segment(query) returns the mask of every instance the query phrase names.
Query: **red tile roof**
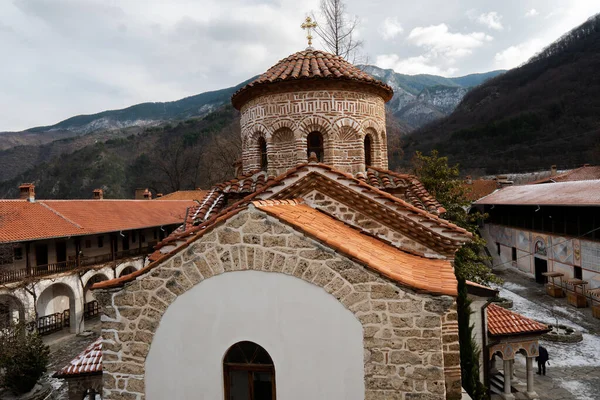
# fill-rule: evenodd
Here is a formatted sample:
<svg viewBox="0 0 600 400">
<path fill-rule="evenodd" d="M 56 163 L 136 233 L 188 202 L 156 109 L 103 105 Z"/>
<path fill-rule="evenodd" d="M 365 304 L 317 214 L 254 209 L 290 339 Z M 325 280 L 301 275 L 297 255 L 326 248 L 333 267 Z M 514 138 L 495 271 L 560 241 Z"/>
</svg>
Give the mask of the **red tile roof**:
<svg viewBox="0 0 600 400">
<path fill-rule="evenodd" d="M 101 374 L 102 372 L 102 338 L 100 337 L 90 345 L 66 366 L 61 369 L 56 375 L 56 377 L 63 378 L 77 377 L 82 375 Z"/>
<path fill-rule="evenodd" d="M 255 96 L 259 88 L 271 87 L 275 84 L 282 82 L 294 82 L 310 80 L 355 82 L 369 85 L 377 90 L 387 102 L 393 97 L 393 91 L 391 87 L 367 74 L 341 57 L 318 50 L 307 49 L 293 54 L 274 65 L 258 78 L 237 91 L 232 97 L 233 106 L 239 110 L 243 104 Z"/>
<path fill-rule="evenodd" d="M 404 252 L 327 215 L 300 202 L 291 200 L 284 201 L 270 200 L 253 201 L 254 206 L 261 210 L 302 231 L 333 249 L 352 257 L 368 267 L 405 286 L 430 293 L 457 296 L 457 283 L 452 265 L 449 260 L 429 259 Z"/>
<path fill-rule="evenodd" d="M 529 183 L 532 184 L 552 183 L 557 182 L 580 181 L 591 180 L 596 180 L 600 179 L 600 166 L 593 166 L 586 165 L 563 173 L 558 175 L 548 177 Z"/>
<path fill-rule="evenodd" d="M 15 242 L 58 237 L 84 235 L 183 223 L 187 208 L 195 206 L 195 202 L 186 200 L 174 201 L 126 200 L 42 200 L 31 202 L 24 200 L 0 200 L 0 242 Z"/>
<path fill-rule="evenodd" d="M 514 312 L 501 307 L 492 303 L 487 308 L 488 332 L 493 336 L 519 335 L 522 334 L 541 334 L 549 331 L 549 328 L 545 325 Z"/>
<path fill-rule="evenodd" d="M 400 196 L 416 207 L 434 214 L 441 214 L 445 211 L 440 203 L 432 196 L 428 192 L 416 176 L 407 174 L 402 174 L 387 170 L 382 169 L 375 167 L 368 167 L 366 176 L 356 176 L 362 181 L 372 186 L 383 190 L 400 189 L 404 191 Z M 397 192 L 393 193 L 398 196 Z"/>
<path fill-rule="evenodd" d="M 207 190 L 202 190 L 198 189 L 196 190 L 182 190 L 170 193 L 162 196 L 155 199 L 162 200 L 200 200 L 205 197 L 208 192 Z"/>
<path fill-rule="evenodd" d="M 587 181 L 579 181 L 531 185 L 512 186 L 506 187 L 487 196 L 477 201 L 476 204 L 503 205 L 531 205 L 535 206 L 552 205 L 585 206 L 596 206 L 600 205 L 600 180 L 591 180 Z"/>
<path fill-rule="evenodd" d="M 473 201 L 479 200 L 479 199 L 492 193 L 498 189 L 498 184 L 495 180 L 479 179 L 474 179 L 471 184 L 463 183 L 463 188 L 465 189 L 465 193 L 468 200 Z"/>
</svg>

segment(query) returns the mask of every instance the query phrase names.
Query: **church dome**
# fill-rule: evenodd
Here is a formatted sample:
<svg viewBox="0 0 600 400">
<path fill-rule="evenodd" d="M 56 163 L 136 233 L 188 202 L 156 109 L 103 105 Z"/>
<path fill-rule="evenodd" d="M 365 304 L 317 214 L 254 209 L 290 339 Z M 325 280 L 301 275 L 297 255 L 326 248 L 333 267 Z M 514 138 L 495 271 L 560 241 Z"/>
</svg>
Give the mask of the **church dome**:
<svg viewBox="0 0 600 400">
<path fill-rule="evenodd" d="M 393 91 L 391 87 L 369 75 L 341 57 L 320 50 L 308 49 L 295 53 L 280 61 L 255 80 L 245 86 L 232 95 L 232 104 L 237 110 L 241 109 L 242 105 L 251 99 L 273 89 L 274 85 L 301 83 L 305 81 L 324 82 L 340 81 L 364 85 L 375 91 L 387 102 L 393 97 Z"/>
</svg>

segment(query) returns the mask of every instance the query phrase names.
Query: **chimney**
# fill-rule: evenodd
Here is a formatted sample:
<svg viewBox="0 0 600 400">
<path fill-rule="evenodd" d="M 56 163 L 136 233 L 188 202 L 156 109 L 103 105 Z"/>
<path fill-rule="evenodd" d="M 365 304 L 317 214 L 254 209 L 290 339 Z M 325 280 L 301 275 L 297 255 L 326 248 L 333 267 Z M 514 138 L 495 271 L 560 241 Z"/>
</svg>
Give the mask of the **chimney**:
<svg viewBox="0 0 600 400">
<path fill-rule="evenodd" d="M 552 165 L 551 168 L 551 176 L 553 176 L 557 175 L 557 167 L 556 165 Z"/>
<path fill-rule="evenodd" d="M 94 189 L 93 192 L 93 199 L 96 200 L 102 200 L 103 198 L 103 190 L 101 189 Z"/>
<path fill-rule="evenodd" d="M 143 200 L 144 198 L 144 194 L 147 189 L 140 188 L 136 188 L 138 189 L 135 189 L 135 195 L 134 199 L 139 200 Z"/>
<path fill-rule="evenodd" d="M 143 194 L 143 199 L 146 200 L 151 200 L 152 198 L 152 193 L 147 189 L 146 188 Z"/>
<path fill-rule="evenodd" d="M 467 185 L 471 185 L 473 184 L 472 179 L 473 178 L 469 175 L 470 176 L 466 176 L 466 178 L 465 182 Z"/>
<path fill-rule="evenodd" d="M 163 193 L 157 193 L 156 198 L 161 198 L 163 195 Z"/>
<path fill-rule="evenodd" d="M 20 199 L 23 200 L 27 200 L 30 202 L 34 202 L 35 200 L 35 185 L 32 183 L 24 183 L 19 186 L 20 195 Z"/>
</svg>

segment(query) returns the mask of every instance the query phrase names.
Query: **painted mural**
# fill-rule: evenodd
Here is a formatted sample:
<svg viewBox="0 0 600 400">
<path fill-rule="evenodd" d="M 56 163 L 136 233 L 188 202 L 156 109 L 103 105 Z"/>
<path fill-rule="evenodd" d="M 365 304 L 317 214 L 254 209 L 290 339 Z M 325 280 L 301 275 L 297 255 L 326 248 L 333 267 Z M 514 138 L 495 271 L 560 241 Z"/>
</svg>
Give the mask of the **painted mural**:
<svg viewBox="0 0 600 400">
<path fill-rule="evenodd" d="M 548 245 L 546 236 L 536 235 L 533 242 L 534 243 L 533 252 L 536 255 L 547 257 L 548 253 L 547 251 Z"/>
<path fill-rule="evenodd" d="M 560 237 L 553 237 L 553 244 L 552 248 L 553 254 L 553 258 L 559 262 L 568 264 L 573 265 L 573 240 L 568 238 Z"/>
<path fill-rule="evenodd" d="M 520 250 L 526 251 L 530 251 L 531 245 L 531 234 L 530 232 L 522 231 L 518 231 L 517 234 L 517 240 L 516 247 Z"/>
</svg>

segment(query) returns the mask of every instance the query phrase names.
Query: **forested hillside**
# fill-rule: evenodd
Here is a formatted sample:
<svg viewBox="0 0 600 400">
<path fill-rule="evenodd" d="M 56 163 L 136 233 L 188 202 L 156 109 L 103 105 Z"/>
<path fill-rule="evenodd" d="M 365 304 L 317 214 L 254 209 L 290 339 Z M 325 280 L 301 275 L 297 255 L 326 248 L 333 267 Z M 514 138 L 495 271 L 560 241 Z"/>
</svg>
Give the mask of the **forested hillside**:
<svg viewBox="0 0 600 400">
<path fill-rule="evenodd" d="M 206 187 L 215 182 L 231 178 L 234 173 L 232 164 L 240 152 L 239 126 L 238 113 L 231 106 L 225 106 L 203 118 L 191 119 L 162 126 L 145 128 L 140 134 L 132 134 L 86 145 L 71 153 L 64 153 L 44 162 L 9 180 L 0 183 L 0 198 L 17 198 L 20 182 L 36 182 L 36 196 L 40 198 L 91 198 L 93 189 L 102 187 L 106 198 L 132 198 L 135 188 L 150 188 L 155 193 L 202 187 Z"/>
<path fill-rule="evenodd" d="M 600 51 L 600 16 L 595 16 L 551 45 L 524 65 L 491 79 L 468 93 L 454 112 L 449 116 L 414 132 L 404 139 L 404 160 L 395 159 L 394 163 L 407 164 L 416 150 L 427 152 L 435 148 L 442 154 L 450 156 L 450 161 L 460 163 L 463 170 L 482 173 L 515 172 L 549 167 L 552 163 L 564 168 L 587 163 L 600 163 Z"/>
</svg>

